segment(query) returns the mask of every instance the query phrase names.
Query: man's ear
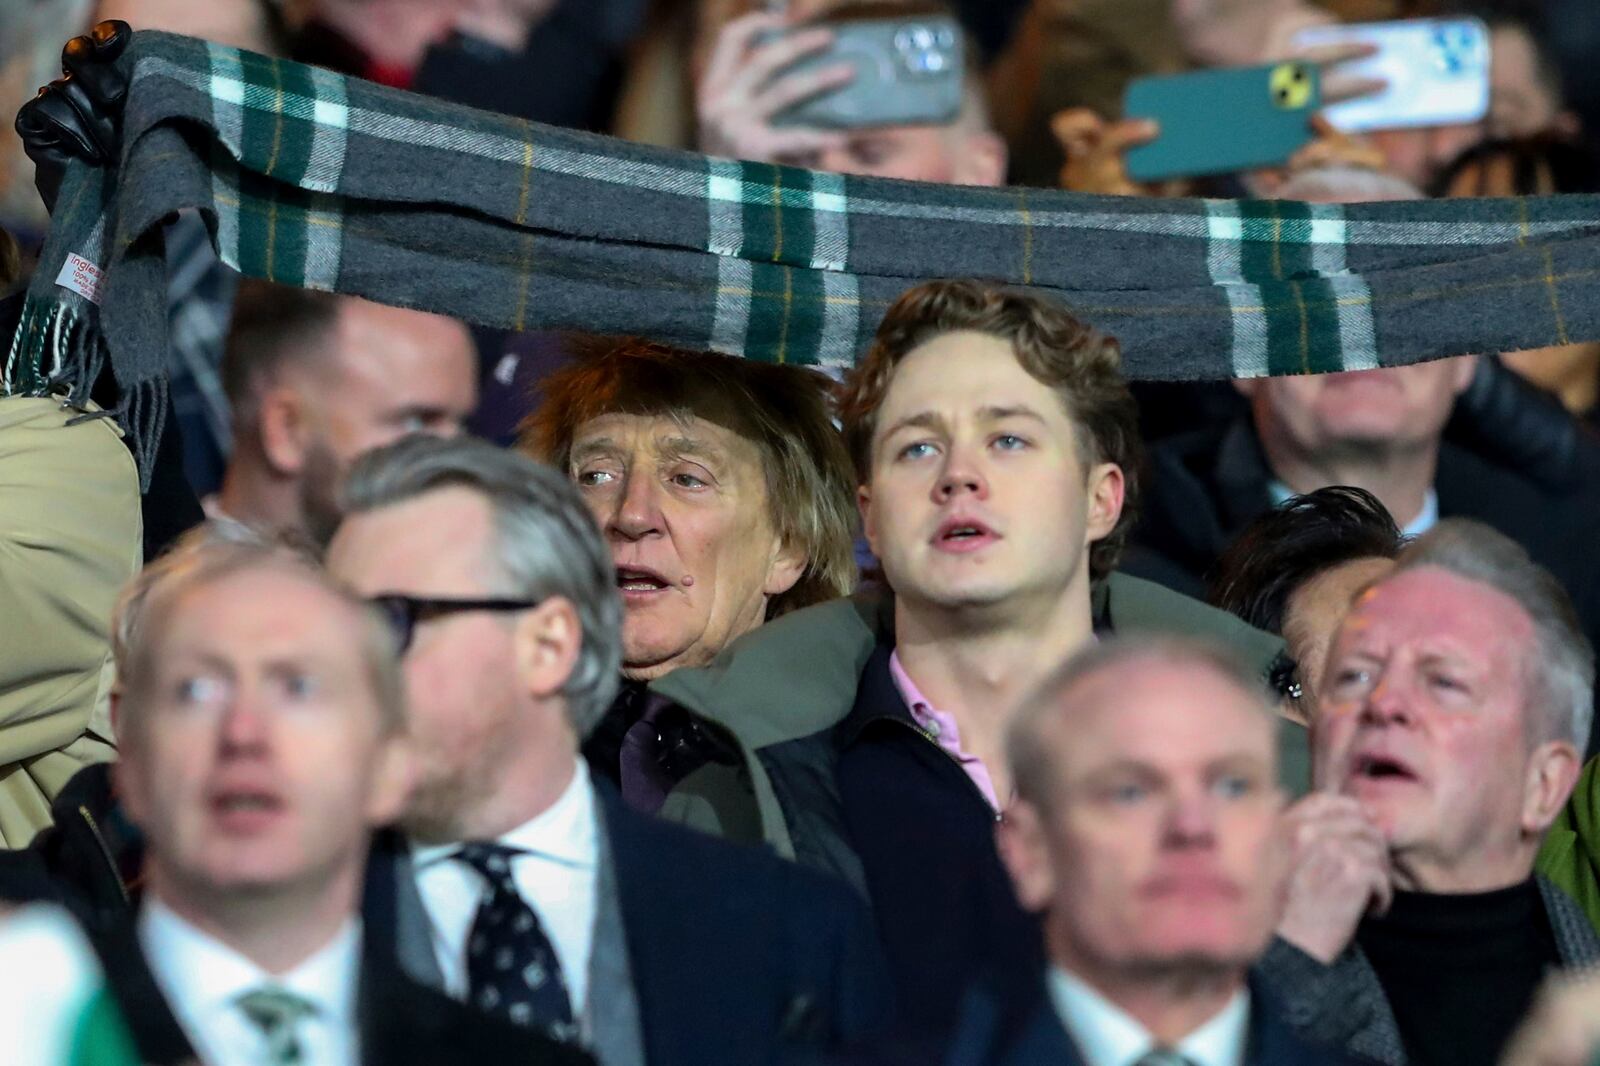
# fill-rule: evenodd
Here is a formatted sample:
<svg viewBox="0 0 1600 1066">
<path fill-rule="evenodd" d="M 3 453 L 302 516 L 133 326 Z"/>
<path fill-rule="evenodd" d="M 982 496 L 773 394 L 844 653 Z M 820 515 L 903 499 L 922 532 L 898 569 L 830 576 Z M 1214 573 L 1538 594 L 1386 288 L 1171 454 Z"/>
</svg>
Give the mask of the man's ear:
<svg viewBox="0 0 1600 1066">
<path fill-rule="evenodd" d="M 414 743 L 407 734 L 398 730 L 380 740 L 367 806 L 368 823 L 375 828 L 391 825 L 400 819 L 410 798 L 417 776 L 417 761 Z"/>
<path fill-rule="evenodd" d="M 1549 741 L 1536 747 L 1529 761 L 1526 777 L 1522 816 L 1522 830 L 1531 837 L 1542 835 L 1554 821 L 1566 804 L 1577 782 L 1582 766 L 1581 755 L 1570 741 Z"/>
<path fill-rule="evenodd" d="M 1001 137 L 991 131 L 984 130 L 968 133 L 956 160 L 955 174 L 956 184 L 984 187 L 999 187 L 1005 184 L 1008 161 L 1008 154 L 1005 142 Z"/>
<path fill-rule="evenodd" d="M 259 403 L 257 419 L 261 450 L 270 467 L 277 473 L 290 476 L 299 474 L 304 468 L 312 437 L 309 411 L 301 392 L 289 386 L 274 386 L 265 389 Z"/>
<path fill-rule="evenodd" d="M 1010 876 L 1018 900 L 1027 912 L 1036 913 L 1045 910 L 1051 903 L 1055 890 L 1055 877 L 1050 864 L 1043 817 L 1036 807 L 1028 801 L 1016 799 L 1012 803 L 996 826 L 996 844 L 1001 858 Z"/>
<path fill-rule="evenodd" d="M 1122 469 L 1115 463 L 1101 463 L 1090 469 L 1087 487 L 1087 517 L 1085 547 L 1105 537 L 1114 529 L 1122 511 L 1125 500 L 1126 486 Z"/>
<path fill-rule="evenodd" d="M 148 807 L 144 790 L 144 781 L 138 769 L 140 764 L 136 750 L 136 741 L 119 729 L 117 733 L 118 757 L 109 764 L 112 787 L 119 806 L 131 823 L 141 827 L 145 826 Z"/>
<path fill-rule="evenodd" d="M 575 606 L 566 597 L 554 596 L 524 613 L 516 625 L 514 645 L 518 674 L 523 690 L 536 698 L 547 698 L 555 695 L 565 687 L 576 665 L 582 646 L 582 628 Z"/>
<path fill-rule="evenodd" d="M 793 588 L 804 573 L 808 562 L 807 553 L 799 546 L 788 544 L 782 536 L 775 534 L 773 551 L 763 590 L 768 598 L 779 596 Z"/>
<path fill-rule="evenodd" d="M 872 507 L 870 486 L 866 484 L 860 484 L 857 489 L 856 500 L 861 521 L 862 535 L 867 541 L 875 557 L 882 558 L 878 547 L 877 534 Z"/>
</svg>

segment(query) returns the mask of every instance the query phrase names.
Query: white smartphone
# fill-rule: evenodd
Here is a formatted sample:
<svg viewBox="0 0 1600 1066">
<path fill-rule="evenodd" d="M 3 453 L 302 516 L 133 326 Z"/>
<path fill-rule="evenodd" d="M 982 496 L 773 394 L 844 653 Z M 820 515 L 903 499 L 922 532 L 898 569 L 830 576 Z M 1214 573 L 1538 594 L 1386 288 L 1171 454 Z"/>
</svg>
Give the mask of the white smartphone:
<svg viewBox="0 0 1600 1066">
<path fill-rule="evenodd" d="M 1350 133 L 1376 129 L 1465 124 L 1481 121 L 1489 110 L 1490 43 L 1487 25 L 1478 18 L 1464 17 L 1325 26 L 1305 30 L 1296 35 L 1293 43 L 1301 49 L 1355 43 L 1375 45 L 1377 52 L 1371 57 L 1339 64 L 1340 74 L 1352 78 L 1378 78 L 1388 83 L 1381 92 L 1330 106 L 1322 112 L 1334 127 Z"/>
</svg>

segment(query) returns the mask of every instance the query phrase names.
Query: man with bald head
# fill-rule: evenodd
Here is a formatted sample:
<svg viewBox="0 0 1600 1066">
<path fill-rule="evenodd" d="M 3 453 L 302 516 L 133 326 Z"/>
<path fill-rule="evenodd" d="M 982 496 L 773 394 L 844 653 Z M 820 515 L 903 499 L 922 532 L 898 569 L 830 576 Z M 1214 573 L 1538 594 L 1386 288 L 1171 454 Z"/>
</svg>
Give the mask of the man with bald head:
<svg viewBox="0 0 1600 1066">
<path fill-rule="evenodd" d="M 235 445 L 219 495 L 208 501 L 208 513 L 267 529 L 298 531 L 324 544 L 340 521 L 335 493 L 345 471 L 358 456 L 415 431 L 453 437 L 476 405 L 475 354 L 470 334 L 461 322 L 432 314 L 381 305 L 351 296 L 338 296 L 248 281 L 241 284 L 223 368 L 223 380 L 235 420 Z"/>
<path fill-rule="evenodd" d="M 1270 939 L 1288 853 L 1279 822 L 1283 796 L 1277 782 L 1274 712 L 1257 674 L 1208 644 L 1164 638 L 1145 642 L 1113 640 L 1093 645 L 1054 673 L 1025 700 L 1010 728 L 1006 747 L 1018 795 L 998 829 L 1000 849 L 1023 906 L 1041 916 L 1047 970 L 1025 975 L 1022 988 L 982 987 L 967 999 L 950 1061 L 1020 1065 L 1052 1063 L 1116 1066 L 1187 1062 L 1201 1065 L 1339 1062 L 1293 1037 L 1246 975 Z"/>
<path fill-rule="evenodd" d="M 1312 724 L 1315 792 L 1289 811 L 1296 851 L 1285 914 L 1261 968 L 1303 1033 L 1338 1042 L 1352 1054 L 1389 1065 L 1494 1063 L 1547 970 L 1600 959 L 1600 942 L 1572 899 L 1533 872 L 1541 842 L 1573 790 L 1592 715 L 1594 654 L 1560 585 L 1511 540 L 1475 522 L 1447 520 L 1403 550 L 1394 569 L 1358 596 L 1332 643 Z"/>
</svg>

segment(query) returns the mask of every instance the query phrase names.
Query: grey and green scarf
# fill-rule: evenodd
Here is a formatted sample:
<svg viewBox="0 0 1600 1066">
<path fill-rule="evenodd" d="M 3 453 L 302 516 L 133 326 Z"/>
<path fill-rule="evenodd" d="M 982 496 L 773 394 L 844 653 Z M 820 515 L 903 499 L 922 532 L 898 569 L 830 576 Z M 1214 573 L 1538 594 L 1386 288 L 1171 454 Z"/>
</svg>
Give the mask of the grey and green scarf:
<svg viewBox="0 0 1600 1066">
<path fill-rule="evenodd" d="M 1122 341 L 1126 375 L 1136 379 L 1200 380 L 1396 366 L 1467 352 L 1516 350 L 1599 338 L 1600 197 L 1586 196 L 1318 205 L 1281 201 L 1112 198 L 1024 188 L 982 189 L 834 175 L 659 149 L 470 110 L 308 67 L 178 36 L 140 31 L 121 61 L 133 65 L 121 161 L 112 171 L 75 167 L 64 185 L 49 241 L 0 383 L 0 392 L 35 395 L 63 388 L 81 398 L 108 359 L 124 400 L 118 412 L 147 471 L 159 428 L 165 338 L 163 221 L 180 208 L 199 209 L 225 262 L 248 276 L 449 314 L 496 327 L 627 333 L 764 360 L 836 366 L 852 364 L 890 301 L 915 282 L 938 277 L 978 277 L 1046 292 Z"/>
</svg>

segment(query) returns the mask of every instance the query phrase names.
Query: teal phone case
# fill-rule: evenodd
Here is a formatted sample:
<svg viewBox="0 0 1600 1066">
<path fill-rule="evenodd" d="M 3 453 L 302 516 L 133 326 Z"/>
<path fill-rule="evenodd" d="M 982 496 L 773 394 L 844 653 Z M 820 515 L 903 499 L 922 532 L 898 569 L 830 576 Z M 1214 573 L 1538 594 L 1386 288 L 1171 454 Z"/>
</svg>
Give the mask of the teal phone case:
<svg viewBox="0 0 1600 1066">
<path fill-rule="evenodd" d="M 1160 124 L 1160 135 L 1152 143 L 1129 150 L 1125 155 L 1129 175 L 1137 182 L 1210 175 L 1280 165 L 1312 139 L 1310 116 L 1320 105 L 1320 87 L 1316 69 L 1308 63 L 1286 62 L 1247 68 L 1225 69 L 1139 79 L 1128 87 L 1123 103 L 1126 118 L 1152 119 Z"/>
</svg>

